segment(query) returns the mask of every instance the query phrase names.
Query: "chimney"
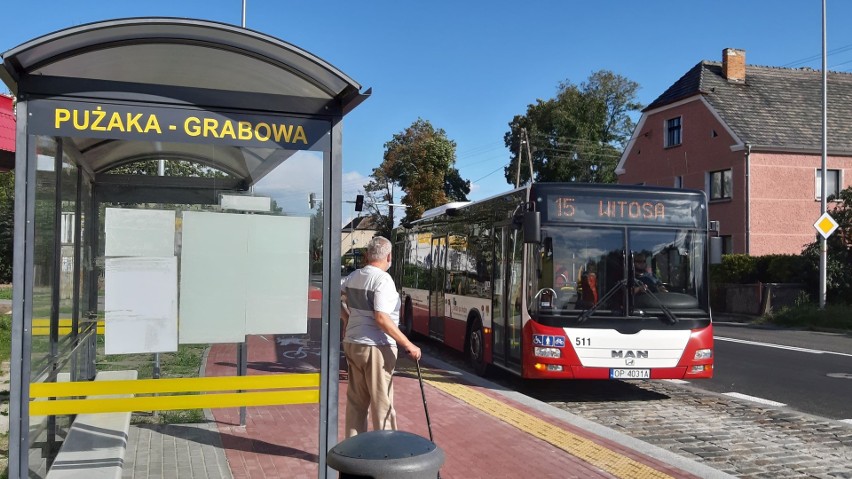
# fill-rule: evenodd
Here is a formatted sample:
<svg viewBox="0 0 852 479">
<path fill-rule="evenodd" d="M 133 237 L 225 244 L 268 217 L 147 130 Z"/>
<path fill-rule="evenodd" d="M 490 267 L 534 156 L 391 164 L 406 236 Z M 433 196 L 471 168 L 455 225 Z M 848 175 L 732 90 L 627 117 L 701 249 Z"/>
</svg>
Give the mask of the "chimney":
<svg viewBox="0 0 852 479">
<path fill-rule="evenodd" d="M 722 64 L 723 76 L 730 82 L 745 82 L 746 73 L 745 62 L 745 50 L 739 49 L 727 48 L 723 50 L 723 60 Z"/>
</svg>

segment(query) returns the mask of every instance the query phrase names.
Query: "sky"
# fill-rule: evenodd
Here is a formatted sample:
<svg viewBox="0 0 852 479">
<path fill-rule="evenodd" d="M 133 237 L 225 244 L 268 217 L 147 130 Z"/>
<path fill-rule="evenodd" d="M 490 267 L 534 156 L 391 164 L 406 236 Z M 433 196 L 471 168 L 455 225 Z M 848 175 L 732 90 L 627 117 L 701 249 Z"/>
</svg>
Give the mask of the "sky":
<svg viewBox="0 0 852 479">
<path fill-rule="evenodd" d="M 585 0 L 531 0 L 523 2 L 500 0 L 362 1 L 322 1 L 246 0 L 246 27 L 286 41 L 330 63 L 372 93 L 371 97 L 344 118 L 343 197 L 353 199 L 382 160 L 385 144 L 420 117 L 432 123 L 457 144 L 456 165 L 462 177 L 471 181 L 470 200 L 483 199 L 511 189 L 502 172 L 511 155 L 502 141 L 513 117 L 525 113 L 528 104 L 555 96 L 559 82 L 581 83 L 597 70 L 608 69 L 640 84 L 637 101 L 647 105 L 702 59 L 720 61 L 723 48 L 745 49 L 747 65 L 822 68 L 822 0 Z M 29 40 L 68 27 L 109 19 L 150 16 L 192 18 L 241 25 L 243 0 L 108 0 L 28 0 L 5 8 L 0 34 L 0 53 Z M 828 69 L 852 72 L 852 1 L 826 0 Z"/>
</svg>

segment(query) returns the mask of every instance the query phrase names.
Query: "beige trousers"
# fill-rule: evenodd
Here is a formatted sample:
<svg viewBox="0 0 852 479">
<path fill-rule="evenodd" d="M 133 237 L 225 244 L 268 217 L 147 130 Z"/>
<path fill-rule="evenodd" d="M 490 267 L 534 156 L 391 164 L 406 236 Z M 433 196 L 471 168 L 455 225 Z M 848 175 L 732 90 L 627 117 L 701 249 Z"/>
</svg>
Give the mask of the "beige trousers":
<svg viewBox="0 0 852 479">
<path fill-rule="evenodd" d="M 397 359 L 397 348 L 393 346 L 373 346 L 350 343 L 343 343 L 344 351 L 348 364 L 348 382 L 345 433 L 348 438 L 367 431 L 368 409 L 374 430 L 397 430 L 396 414 L 393 405 L 393 374 Z"/>
</svg>

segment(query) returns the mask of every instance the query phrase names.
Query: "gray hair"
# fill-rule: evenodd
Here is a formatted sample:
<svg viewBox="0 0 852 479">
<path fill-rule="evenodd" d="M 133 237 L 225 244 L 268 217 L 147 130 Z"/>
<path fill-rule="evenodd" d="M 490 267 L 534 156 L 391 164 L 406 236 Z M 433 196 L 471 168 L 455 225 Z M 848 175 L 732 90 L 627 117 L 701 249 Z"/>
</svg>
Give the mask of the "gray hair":
<svg viewBox="0 0 852 479">
<path fill-rule="evenodd" d="M 391 253 L 392 247 L 390 240 L 380 236 L 376 236 L 369 241 L 366 247 L 366 255 L 368 261 L 375 261 L 384 259 Z"/>
</svg>

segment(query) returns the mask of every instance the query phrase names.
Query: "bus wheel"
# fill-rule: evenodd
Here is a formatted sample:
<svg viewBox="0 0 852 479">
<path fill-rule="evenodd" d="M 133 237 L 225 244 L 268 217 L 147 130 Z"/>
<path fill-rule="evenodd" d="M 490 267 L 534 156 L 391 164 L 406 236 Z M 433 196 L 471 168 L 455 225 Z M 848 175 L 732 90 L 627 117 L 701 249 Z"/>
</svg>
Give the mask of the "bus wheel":
<svg viewBox="0 0 852 479">
<path fill-rule="evenodd" d="M 484 334 L 481 322 L 477 319 L 473 324 L 469 337 L 469 342 L 468 346 L 471 365 L 477 375 L 484 376 L 487 374 L 488 365 L 485 361 L 485 341 Z"/>
<path fill-rule="evenodd" d="M 405 303 L 404 312 L 400 324 L 400 329 L 407 338 L 412 339 L 413 325 L 413 310 L 410 299 Z"/>
</svg>

